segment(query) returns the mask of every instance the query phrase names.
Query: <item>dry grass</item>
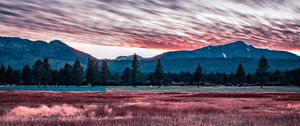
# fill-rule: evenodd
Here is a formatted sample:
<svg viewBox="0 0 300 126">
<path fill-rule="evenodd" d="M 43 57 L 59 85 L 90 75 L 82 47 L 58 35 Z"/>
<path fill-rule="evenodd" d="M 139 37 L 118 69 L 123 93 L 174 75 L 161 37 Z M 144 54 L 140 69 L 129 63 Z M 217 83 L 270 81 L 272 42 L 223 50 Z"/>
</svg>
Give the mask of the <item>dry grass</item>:
<svg viewBox="0 0 300 126">
<path fill-rule="evenodd" d="M 68 92 L 0 92 L 0 124 L 5 126 L 10 125 L 62 125 L 122 125 L 132 126 L 137 125 L 162 126 L 174 125 L 193 126 L 208 126 L 230 126 L 234 125 L 241 126 L 249 125 L 256 126 L 282 126 L 280 125 L 296 126 L 300 125 L 300 93 L 188 93 L 170 92 L 166 93 L 162 92 L 106 92 L 102 93 L 88 92 L 76 93 Z"/>
</svg>

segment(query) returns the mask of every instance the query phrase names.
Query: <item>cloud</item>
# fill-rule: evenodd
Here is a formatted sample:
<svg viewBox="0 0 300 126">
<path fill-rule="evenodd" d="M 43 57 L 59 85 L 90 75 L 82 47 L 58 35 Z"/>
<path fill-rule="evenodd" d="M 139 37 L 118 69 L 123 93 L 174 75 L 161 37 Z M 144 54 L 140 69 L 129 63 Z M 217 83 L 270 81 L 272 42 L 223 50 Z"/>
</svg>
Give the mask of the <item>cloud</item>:
<svg viewBox="0 0 300 126">
<path fill-rule="evenodd" d="M 240 0 L 213 0 L 209 1 L 191 0 L 102 0 L 98 1 L 94 0 L 79 1 L 67 0 L 26 0 L 22 1 L 10 0 L 2 0 L 0 3 L 0 35 L 5 36 L 18 36 L 33 39 L 41 39 L 45 40 L 58 39 L 68 42 L 72 42 L 94 44 L 108 46 L 118 46 L 177 50 L 184 49 L 193 49 L 209 45 L 222 44 L 238 40 L 243 40 L 255 46 L 274 49 L 287 50 L 299 50 L 300 46 L 300 17 L 299 13 L 300 7 L 300 2 L 295 0 L 267 0 L 263 1 L 257 0 L 250 1 Z"/>
</svg>

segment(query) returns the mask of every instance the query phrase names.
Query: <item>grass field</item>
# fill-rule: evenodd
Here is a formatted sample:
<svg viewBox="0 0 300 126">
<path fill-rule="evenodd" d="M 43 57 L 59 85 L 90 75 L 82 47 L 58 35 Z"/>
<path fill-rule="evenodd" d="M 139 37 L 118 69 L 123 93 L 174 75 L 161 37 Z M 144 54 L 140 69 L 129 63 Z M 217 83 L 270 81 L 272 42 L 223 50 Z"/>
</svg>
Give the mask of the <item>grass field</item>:
<svg viewBox="0 0 300 126">
<path fill-rule="evenodd" d="M 292 86 L 265 86 L 264 88 L 260 88 L 260 86 L 246 86 L 242 87 L 226 86 L 208 86 L 197 88 L 197 86 L 165 86 L 161 88 L 160 88 L 156 86 L 149 87 L 151 86 L 140 86 L 136 87 L 128 86 L 109 86 L 105 89 L 112 91 L 138 91 L 138 92 L 142 91 L 153 92 L 153 91 L 158 92 L 300 92 L 300 87 Z"/>
<path fill-rule="evenodd" d="M 300 87 L 292 86 L 265 86 L 264 88 L 260 88 L 260 86 L 245 86 L 241 87 L 227 86 L 206 86 L 198 88 L 195 86 L 168 86 L 160 87 L 160 88 L 156 86 L 139 86 L 135 87 L 131 86 L 95 86 L 97 87 L 89 86 L 78 86 L 80 87 L 74 86 L 39 86 L 41 87 L 35 86 L 0 86 L 0 91 L 51 91 L 72 92 L 77 92 L 88 91 L 93 92 L 114 91 L 131 91 L 139 92 L 143 91 L 150 92 L 199 92 L 300 92 Z"/>
<path fill-rule="evenodd" d="M 0 91 L 0 125 L 6 126 L 9 125 L 13 126 L 18 125 L 67 125 L 74 126 L 89 125 L 105 125 L 109 126 L 113 125 L 140 126 L 138 125 L 163 126 L 175 125 L 192 126 L 208 126 L 245 126 L 249 125 L 254 126 L 300 126 L 300 98 L 299 89 L 290 89 L 290 87 L 281 87 L 285 90 L 278 91 L 277 87 L 267 87 L 263 89 L 256 87 L 246 87 L 242 89 L 235 87 L 218 89 L 222 87 L 207 87 L 199 89 L 192 89 L 192 87 L 187 87 L 183 90 L 178 87 L 165 87 L 161 89 L 153 87 L 149 90 L 150 87 L 139 87 L 135 88 L 129 87 L 107 87 L 107 92 L 43 92 L 39 91 L 35 92 L 21 91 Z M 289 93 L 284 91 L 289 89 L 294 91 Z M 198 90 L 202 92 L 194 92 Z M 224 92 L 217 92 L 220 90 Z"/>
</svg>

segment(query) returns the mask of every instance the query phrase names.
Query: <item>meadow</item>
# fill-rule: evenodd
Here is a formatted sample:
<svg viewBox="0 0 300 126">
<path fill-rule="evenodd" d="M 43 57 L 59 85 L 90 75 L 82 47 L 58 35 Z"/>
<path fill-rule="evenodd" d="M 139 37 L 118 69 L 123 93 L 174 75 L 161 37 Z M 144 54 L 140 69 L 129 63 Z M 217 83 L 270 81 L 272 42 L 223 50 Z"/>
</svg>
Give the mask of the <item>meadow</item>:
<svg viewBox="0 0 300 126">
<path fill-rule="evenodd" d="M 292 126 L 296 126 L 300 125 L 300 95 L 297 91 L 293 92 L 277 91 L 277 87 L 266 87 L 264 90 L 257 87 L 248 87 L 248 89 L 258 88 L 254 91 L 245 92 L 246 88 L 242 89 L 232 87 L 227 89 L 223 88 L 223 92 L 210 91 L 194 92 L 187 90 L 193 87 L 186 87 L 185 91 L 177 91 L 179 87 L 164 87 L 168 91 L 154 87 L 150 90 L 146 90 L 147 87 L 128 88 L 120 87 L 107 87 L 106 92 L 64 92 L 42 91 L 0 91 L 0 125 L 6 126 L 23 125 L 65 125 L 69 126 L 94 125 L 105 125 L 109 126 L 114 125 L 136 126 L 140 125 L 161 126 L 171 126 L 175 125 L 186 126 L 243 126 L 247 125 L 256 126 L 280 126 L 285 125 Z M 198 90 L 208 90 L 213 87 L 206 87 Z M 283 89 L 290 87 L 281 87 Z M 231 91 L 235 89 L 240 91 Z M 260 93 L 257 90 L 262 90 Z M 215 87 L 217 89 L 222 87 Z"/>
</svg>

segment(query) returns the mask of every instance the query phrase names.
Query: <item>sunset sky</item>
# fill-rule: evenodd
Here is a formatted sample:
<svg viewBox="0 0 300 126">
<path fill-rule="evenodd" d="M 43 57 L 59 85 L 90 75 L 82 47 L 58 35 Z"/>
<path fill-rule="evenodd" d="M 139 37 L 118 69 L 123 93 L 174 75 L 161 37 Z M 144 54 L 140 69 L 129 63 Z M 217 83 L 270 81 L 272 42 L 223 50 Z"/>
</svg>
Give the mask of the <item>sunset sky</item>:
<svg viewBox="0 0 300 126">
<path fill-rule="evenodd" d="M 280 50 L 290 51 L 300 55 L 300 0 L 0 0 L 0 36 L 9 36 L 26 38 L 34 40 L 42 40 L 49 41 L 55 39 L 61 40 L 73 47 L 96 56 L 98 58 L 114 58 L 119 55 L 126 55 L 137 53 L 143 56 L 148 57 L 167 51 L 174 50 L 190 50 L 210 45 L 218 45 L 240 40 L 257 47 Z"/>
</svg>

